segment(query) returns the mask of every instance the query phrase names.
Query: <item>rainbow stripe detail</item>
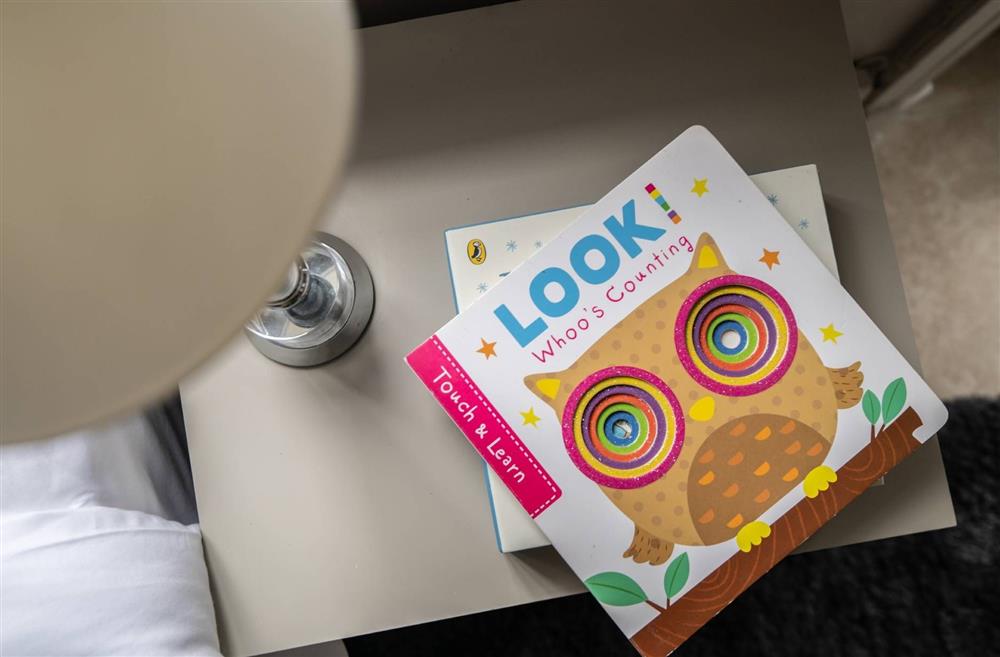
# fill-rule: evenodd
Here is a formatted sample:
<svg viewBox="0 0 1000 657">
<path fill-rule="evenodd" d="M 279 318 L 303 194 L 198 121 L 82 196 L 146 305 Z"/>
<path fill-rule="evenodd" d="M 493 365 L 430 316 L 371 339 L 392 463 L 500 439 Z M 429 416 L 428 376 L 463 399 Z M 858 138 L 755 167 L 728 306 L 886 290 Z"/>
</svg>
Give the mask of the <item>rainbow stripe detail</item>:
<svg viewBox="0 0 1000 657">
<path fill-rule="evenodd" d="M 777 382 L 789 368 L 796 352 L 798 332 L 795 319 L 787 302 L 774 288 L 759 280 L 747 276 L 727 275 L 704 282 L 683 303 L 675 325 L 675 344 L 682 366 L 697 382 L 710 391 L 729 396 L 743 396 L 759 393 Z M 737 343 L 727 345 L 722 337 L 731 333 Z"/>
<path fill-rule="evenodd" d="M 666 212 L 674 224 L 679 224 L 681 220 L 681 216 L 677 212 L 673 210 L 659 191 L 654 184 L 650 183 L 645 186 L 645 188 L 651 199 L 658 203 L 662 209 Z"/>
<path fill-rule="evenodd" d="M 632 367 L 618 366 L 604 369 L 590 375 L 575 388 L 564 410 L 563 419 L 564 444 L 571 459 L 584 475 L 603 486 L 619 489 L 639 488 L 660 478 L 676 461 L 684 440 L 684 416 L 677 398 L 664 382 L 650 372 Z"/>
</svg>

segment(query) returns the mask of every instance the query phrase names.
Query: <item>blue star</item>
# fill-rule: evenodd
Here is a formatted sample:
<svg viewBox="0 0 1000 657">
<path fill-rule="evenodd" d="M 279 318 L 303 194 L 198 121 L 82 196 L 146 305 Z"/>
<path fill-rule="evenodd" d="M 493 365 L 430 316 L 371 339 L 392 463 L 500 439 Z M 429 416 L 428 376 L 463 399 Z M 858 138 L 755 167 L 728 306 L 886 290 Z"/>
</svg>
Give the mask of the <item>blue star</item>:
<svg viewBox="0 0 1000 657">
<path fill-rule="evenodd" d="M 774 194 L 770 194 L 766 196 L 768 200 L 772 205 L 776 205 L 778 201 L 778 196 Z"/>
<path fill-rule="evenodd" d="M 506 244 L 506 250 L 510 252 L 515 252 L 518 247 L 517 243 L 513 240 L 509 240 Z"/>
<path fill-rule="evenodd" d="M 488 288 L 488 286 L 485 282 L 481 282 L 477 287 L 477 290 L 481 293 L 485 292 Z"/>
<path fill-rule="evenodd" d="M 809 221 L 804 218 L 799 221 L 798 226 L 799 228 L 804 230 L 805 229 L 809 227 Z"/>
<path fill-rule="evenodd" d="M 535 241 L 534 245 L 536 249 L 537 248 L 541 248 L 542 244 L 543 245 L 541 241 L 539 240 L 540 241 Z"/>
</svg>

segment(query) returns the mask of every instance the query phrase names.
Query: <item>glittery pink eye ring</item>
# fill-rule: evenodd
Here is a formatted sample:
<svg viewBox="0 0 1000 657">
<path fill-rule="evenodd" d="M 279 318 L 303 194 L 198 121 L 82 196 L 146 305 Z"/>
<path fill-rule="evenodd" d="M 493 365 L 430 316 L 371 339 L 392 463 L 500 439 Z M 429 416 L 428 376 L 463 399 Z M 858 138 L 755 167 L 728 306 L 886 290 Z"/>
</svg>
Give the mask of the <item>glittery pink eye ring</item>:
<svg viewBox="0 0 1000 657">
<path fill-rule="evenodd" d="M 683 444 L 685 427 L 683 413 L 676 396 L 664 382 L 652 373 L 635 367 L 616 366 L 603 369 L 585 378 L 572 392 L 563 412 L 563 435 L 565 447 L 572 461 L 583 474 L 600 485 L 617 489 L 632 489 L 646 485 L 662 477 L 676 461 Z"/>
<path fill-rule="evenodd" d="M 783 377 L 794 359 L 797 348 L 798 332 L 796 321 L 789 304 L 773 287 L 758 279 L 740 275 L 725 275 L 707 281 L 694 290 L 682 304 L 675 323 L 674 340 L 680 362 L 691 377 L 709 391 L 728 396 L 748 396 L 764 391 Z"/>
</svg>

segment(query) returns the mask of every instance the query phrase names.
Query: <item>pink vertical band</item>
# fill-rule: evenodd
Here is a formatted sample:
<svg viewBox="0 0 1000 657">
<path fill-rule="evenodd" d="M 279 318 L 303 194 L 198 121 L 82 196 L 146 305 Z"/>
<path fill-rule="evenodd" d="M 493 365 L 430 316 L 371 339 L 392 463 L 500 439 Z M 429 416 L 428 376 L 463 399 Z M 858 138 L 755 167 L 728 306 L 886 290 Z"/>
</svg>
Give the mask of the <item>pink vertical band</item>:
<svg viewBox="0 0 1000 657">
<path fill-rule="evenodd" d="M 561 496 L 560 489 L 444 345 L 436 336 L 432 336 L 407 356 L 406 361 L 470 442 L 511 491 L 532 518 L 536 517 Z"/>
</svg>

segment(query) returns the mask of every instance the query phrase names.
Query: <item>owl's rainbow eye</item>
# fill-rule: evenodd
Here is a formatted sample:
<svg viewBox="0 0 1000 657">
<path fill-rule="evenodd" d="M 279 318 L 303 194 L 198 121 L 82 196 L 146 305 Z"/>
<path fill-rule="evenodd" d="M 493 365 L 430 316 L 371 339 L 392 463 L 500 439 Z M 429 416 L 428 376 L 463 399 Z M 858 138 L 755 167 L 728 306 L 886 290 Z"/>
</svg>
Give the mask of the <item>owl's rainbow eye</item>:
<svg viewBox="0 0 1000 657">
<path fill-rule="evenodd" d="M 567 451 L 574 463 L 587 477 L 604 486 L 621 489 L 637 488 L 658 479 L 672 466 L 680 451 L 684 437 L 684 418 L 679 402 L 668 386 L 656 376 L 639 368 L 621 366 L 603 369 L 584 379 L 572 392 L 563 413 L 563 436 Z"/>
<path fill-rule="evenodd" d="M 763 391 L 778 381 L 786 372 L 795 356 L 798 333 L 794 316 L 787 302 L 773 287 L 755 278 L 737 275 L 727 275 L 704 282 L 682 304 L 675 326 L 675 344 L 681 364 L 696 381 L 710 391 L 730 396 L 745 396 Z"/>
</svg>

